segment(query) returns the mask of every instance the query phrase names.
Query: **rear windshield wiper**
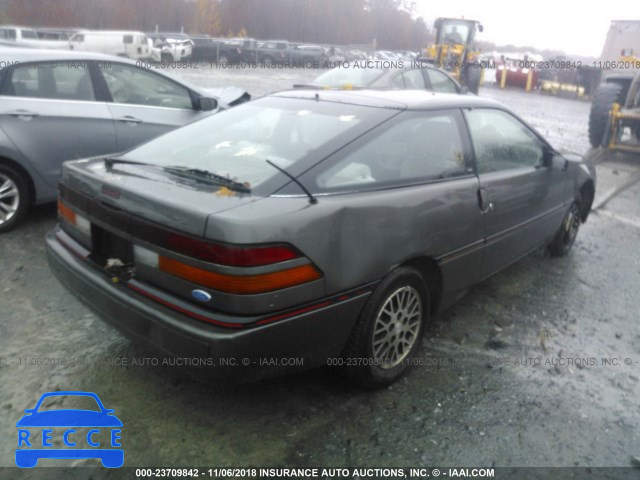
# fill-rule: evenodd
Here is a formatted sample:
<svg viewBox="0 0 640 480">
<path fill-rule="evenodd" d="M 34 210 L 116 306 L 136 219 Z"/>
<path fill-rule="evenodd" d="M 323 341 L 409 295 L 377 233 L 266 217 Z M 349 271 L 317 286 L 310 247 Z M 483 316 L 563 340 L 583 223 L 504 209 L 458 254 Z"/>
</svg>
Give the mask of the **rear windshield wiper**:
<svg viewBox="0 0 640 480">
<path fill-rule="evenodd" d="M 184 174 L 206 178 L 213 181 L 217 184 L 221 185 L 233 190 L 244 193 L 251 193 L 250 183 L 246 182 L 240 182 L 228 177 L 211 172 L 207 170 L 178 166 L 168 166 L 119 158 L 105 158 L 104 161 L 108 169 L 112 168 L 114 164 L 136 165 L 157 168 L 176 174 Z"/>
<path fill-rule="evenodd" d="M 172 173 L 185 174 L 206 178 L 213 181 L 217 184 L 219 184 L 233 190 L 244 193 L 251 193 L 250 183 L 246 182 L 240 182 L 232 178 L 211 172 L 207 170 L 201 169 L 177 166 L 167 166 L 163 169 Z"/>
</svg>

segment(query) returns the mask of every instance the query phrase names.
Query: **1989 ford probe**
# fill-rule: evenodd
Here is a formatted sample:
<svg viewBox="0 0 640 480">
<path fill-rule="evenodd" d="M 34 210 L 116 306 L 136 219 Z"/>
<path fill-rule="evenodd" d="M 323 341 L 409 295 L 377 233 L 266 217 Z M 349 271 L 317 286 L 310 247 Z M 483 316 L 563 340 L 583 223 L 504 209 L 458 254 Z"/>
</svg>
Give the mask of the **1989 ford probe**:
<svg viewBox="0 0 640 480">
<path fill-rule="evenodd" d="M 175 356 L 249 359 L 252 366 L 263 358 L 303 357 L 293 368 L 323 366 L 329 358 L 350 359 L 341 370 L 361 385 L 376 387 L 394 381 L 407 369 L 407 359 L 417 355 L 425 322 L 474 284 L 545 244 L 554 256 L 568 253 L 581 224 L 588 218 L 595 191 L 595 170 L 580 159 L 558 154 L 539 134 L 501 105 L 483 98 L 416 91 L 324 91 L 302 90 L 277 93 L 186 126 L 117 157 L 85 159 L 64 164 L 59 201 L 60 224 L 46 238 L 51 268 L 64 284 L 114 326 Z"/>
</svg>

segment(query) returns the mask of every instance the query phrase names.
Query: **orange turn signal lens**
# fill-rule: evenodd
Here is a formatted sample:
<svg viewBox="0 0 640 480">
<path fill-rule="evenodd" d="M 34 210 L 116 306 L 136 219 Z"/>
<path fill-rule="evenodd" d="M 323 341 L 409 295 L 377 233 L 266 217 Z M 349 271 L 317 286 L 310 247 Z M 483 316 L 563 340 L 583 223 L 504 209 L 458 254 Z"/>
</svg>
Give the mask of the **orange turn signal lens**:
<svg viewBox="0 0 640 480">
<path fill-rule="evenodd" d="M 189 265 L 163 256 L 159 256 L 159 269 L 165 272 L 194 283 L 220 291 L 233 294 L 259 294 L 295 286 L 319 279 L 323 276 L 313 265 L 305 265 L 275 272 L 255 275 L 230 275 L 213 272 Z"/>
<path fill-rule="evenodd" d="M 60 199 L 58 199 L 58 211 L 59 215 L 70 223 L 74 225 L 76 224 L 76 215 L 74 211 L 69 207 Z"/>
</svg>

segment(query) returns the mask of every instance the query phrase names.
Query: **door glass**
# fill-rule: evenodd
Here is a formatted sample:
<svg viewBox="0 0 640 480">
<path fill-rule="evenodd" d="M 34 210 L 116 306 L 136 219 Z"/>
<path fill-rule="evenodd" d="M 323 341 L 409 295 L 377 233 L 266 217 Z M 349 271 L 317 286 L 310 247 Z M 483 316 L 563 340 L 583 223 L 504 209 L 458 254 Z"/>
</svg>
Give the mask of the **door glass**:
<svg viewBox="0 0 640 480">
<path fill-rule="evenodd" d="M 391 82 L 394 86 L 398 88 L 403 89 L 405 88 L 405 83 L 402 74 L 397 74 L 392 78 Z"/>
<path fill-rule="evenodd" d="M 420 70 L 415 69 L 404 72 L 403 77 L 404 75 L 405 88 L 410 89 L 425 89 L 425 83 L 423 75 Z"/>
<path fill-rule="evenodd" d="M 485 173 L 509 169 L 528 167 L 537 167 L 543 165 L 544 150 L 542 142 L 532 131 L 516 118 L 506 112 L 495 109 L 474 109 L 466 112 L 470 131 L 475 151 L 478 173 Z"/>
<path fill-rule="evenodd" d="M 192 101 L 188 89 L 145 69 L 123 64 L 113 63 L 108 64 L 102 63 L 101 70 L 113 100 L 117 103 L 184 109 L 193 109 Z"/>
<path fill-rule="evenodd" d="M 426 71 L 430 81 L 432 90 L 436 92 L 449 93 L 457 93 L 457 88 L 453 81 L 446 75 L 436 70 L 427 68 Z"/>
<path fill-rule="evenodd" d="M 94 91 L 87 64 L 81 62 L 48 62 L 18 65 L 13 69 L 10 80 L 5 83 L 3 95 L 55 99 L 95 101 Z"/>
<path fill-rule="evenodd" d="M 330 162 L 316 178 L 316 184 L 321 189 L 340 189 L 356 187 L 372 187 L 415 184 L 426 181 L 439 180 L 466 174 L 463 146 L 459 129 L 453 113 L 449 112 L 440 112 L 430 114 L 422 113 L 418 114 L 410 113 L 383 132 L 376 130 L 370 133 L 371 140 L 335 162 Z M 322 163 L 318 168 L 324 168 Z"/>
<path fill-rule="evenodd" d="M 25 39 L 38 39 L 38 36 L 36 32 L 32 30 L 27 30 L 23 29 L 21 32 L 22 34 L 22 38 Z"/>
</svg>

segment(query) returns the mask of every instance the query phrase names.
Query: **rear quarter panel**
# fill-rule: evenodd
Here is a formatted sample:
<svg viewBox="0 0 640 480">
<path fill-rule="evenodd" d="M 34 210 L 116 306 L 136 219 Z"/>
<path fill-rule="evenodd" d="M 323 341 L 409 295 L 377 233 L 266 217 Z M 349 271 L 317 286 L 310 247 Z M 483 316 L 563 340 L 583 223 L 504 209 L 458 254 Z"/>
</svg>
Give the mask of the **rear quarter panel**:
<svg viewBox="0 0 640 480">
<path fill-rule="evenodd" d="M 481 250 L 447 260 L 448 254 L 482 240 L 483 234 L 483 220 L 477 204 L 478 178 L 473 176 L 455 180 L 372 192 L 321 196 L 317 204 L 310 204 L 307 197 L 268 197 L 241 207 L 210 216 L 205 235 L 212 239 L 234 243 L 254 243 L 287 242 L 298 248 L 320 268 L 325 276 L 326 293 L 331 294 L 383 278 L 398 265 L 419 257 L 427 257 L 440 260 L 445 292 L 464 288 L 478 278 L 481 264 Z"/>
</svg>

